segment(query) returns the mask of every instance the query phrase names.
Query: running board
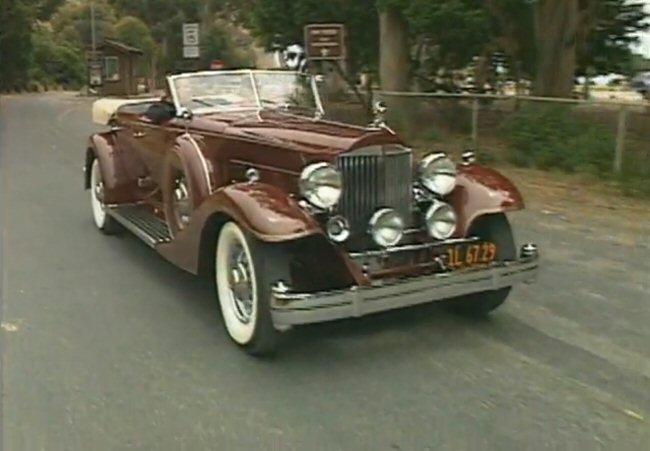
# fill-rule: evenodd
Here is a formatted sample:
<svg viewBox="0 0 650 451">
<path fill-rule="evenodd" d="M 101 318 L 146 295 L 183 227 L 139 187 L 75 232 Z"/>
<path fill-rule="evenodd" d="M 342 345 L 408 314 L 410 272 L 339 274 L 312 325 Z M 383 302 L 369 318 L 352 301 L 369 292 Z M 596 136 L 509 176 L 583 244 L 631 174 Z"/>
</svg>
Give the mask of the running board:
<svg viewBox="0 0 650 451">
<path fill-rule="evenodd" d="M 119 205 L 106 208 L 107 214 L 152 248 L 159 244 L 171 241 L 171 235 L 166 222 L 142 208 L 132 204 L 127 205 Z"/>
</svg>

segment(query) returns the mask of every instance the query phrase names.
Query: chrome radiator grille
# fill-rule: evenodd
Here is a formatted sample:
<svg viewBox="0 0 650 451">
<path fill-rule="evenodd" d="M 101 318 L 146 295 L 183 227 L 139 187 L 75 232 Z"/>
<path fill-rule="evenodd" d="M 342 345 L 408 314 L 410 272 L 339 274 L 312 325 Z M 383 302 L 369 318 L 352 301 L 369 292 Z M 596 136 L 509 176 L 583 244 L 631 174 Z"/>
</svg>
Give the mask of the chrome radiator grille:
<svg viewBox="0 0 650 451">
<path fill-rule="evenodd" d="M 366 231 L 369 219 L 376 210 L 383 207 L 395 208 L 404 218 L 408 225 L 411 221 L 412 187 L 412 150 L 396 145 L 379 145 L 360 149 L 338 156 L 337 165 L 342 174 L 344 183 L 342 198 L 339 205 L 338 212 L 346 217 L 350 223 L 353 235 L 357 235 Z"/>
</svg>

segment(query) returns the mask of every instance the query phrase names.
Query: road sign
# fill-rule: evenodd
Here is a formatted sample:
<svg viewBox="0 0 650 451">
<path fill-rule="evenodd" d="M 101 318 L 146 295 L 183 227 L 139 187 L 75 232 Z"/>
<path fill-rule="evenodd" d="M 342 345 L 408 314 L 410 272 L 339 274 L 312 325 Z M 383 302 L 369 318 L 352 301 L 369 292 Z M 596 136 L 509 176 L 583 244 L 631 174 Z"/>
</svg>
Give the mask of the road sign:
<svg viewBox="0 0 650 451">
<path fill-rule="evenodd" d="M 185 58 L 194 59 L 199 58 L 200 54 L 199 46 L 184 46 L 183 49 L 183 58 Z"/>
<path fill-rule="evenodd" d="M 185 47 L 194 46 L 199 46 L 200 42 L 199 31 L 199 23 L 184 23 L 182 27 L 183 31 L 183 44 Z"/>
<path fill-rule="evenodd" d="M 307 24 L 304 29 L 306 53 L 309 59 L 316 60 L 316 59 L 325 60 L 344 60 L 346 56 L 345 39 L 345 29 L 343 24 Z"/>
</svg>

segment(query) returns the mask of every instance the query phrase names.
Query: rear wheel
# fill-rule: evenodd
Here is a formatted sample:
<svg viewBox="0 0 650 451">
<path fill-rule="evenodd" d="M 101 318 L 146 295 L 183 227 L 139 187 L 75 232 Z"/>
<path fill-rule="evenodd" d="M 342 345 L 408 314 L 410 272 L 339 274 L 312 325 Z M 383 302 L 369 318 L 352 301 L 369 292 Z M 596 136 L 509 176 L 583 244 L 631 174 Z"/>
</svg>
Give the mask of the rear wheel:
<svg viewBox="0 0 650 451">
<path fill-rule="evenodd" d="M 260 242 L 242 229 L 234 222 L 227 222 L 220 230 L 216 248 L 214 274 L 217 292 L 226 330 L 230 338 L 247 352 L 254 355 L 263 355 L 272 353 L 276 348 L 280 333 L 273 326 L 271 314 L 271 289 L 273 284 L 279 280 L 288 281 L 289 269 L 287 253 L 280 246 Z"/>
<path fill-rule="evenodd" d="M 505 214 L 494 214 L 484 216 L 476 220 L 469 231 L 468 236 L 477 236 L 481 239 L 493 242 L 497 247 L 496 261 L 501 262 L 515 260 L 517 256 L 516 248 L 510 224 Z M 510 294 L 512 287 L 507 287 L 497 290 L 477 293 L 451 300 L 447 303 L 447 307 L 454 312 L 467 316 L 478 317 L 485 317 L 504 303 Z"/>
<path fill-rule="evenodd" d="M 104 201 L 104 185 L 101 172 L 99 160 L 94 157 L 90 170 L 90 187 L 91 205 L 93 217 L 96 227 L 103 233 L 109 235 L 116 234 L 121 230 L 119 224 L 110 216 L 106 213 L 106 209 Z"/>
</svg>

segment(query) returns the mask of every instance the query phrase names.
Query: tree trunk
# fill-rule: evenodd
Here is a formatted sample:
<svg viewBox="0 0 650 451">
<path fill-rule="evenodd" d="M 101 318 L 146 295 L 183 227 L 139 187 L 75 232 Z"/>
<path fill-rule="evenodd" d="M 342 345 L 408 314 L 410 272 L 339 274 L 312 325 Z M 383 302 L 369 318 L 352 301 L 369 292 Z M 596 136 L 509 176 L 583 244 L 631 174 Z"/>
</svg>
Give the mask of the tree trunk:
<svg viewBox="0 0 650 451">
<path fill-rule="evenodd" d="M 387 91 L 407 91 L 409 87 L 409 81 L 408 77 L 409 69 L 409 56 L 408 27 L 405 20 L 397 9 L 392 8 L 388 8 L 379 12 L 380 50 L 380 82 L 382 90 Z"/>
<path fill-rule="evenodd" d="M 535 30 L 537 50 L 537 63 L 534 93 L 538 96 L 561 97 L 572 97 L 576 64 L 576 43 L 578 15 L 578 0 L 538 0 L 535 13 Z"/>
<path fill-rule="evenodd" d="M 388 8 L 379 11 L 379 31 L 380 37 L 379 68 L 379 74 L 381 90 L 386 91 L 404 92 L 409 90 L 410 57 L 408 33 L 408 25 L 401 13 L 395 8 Z M 394 124 L 399 128 L 409 125 L 409 99 L 397 96 L 382 96 L 388 110 L 388 121 L 400 121 Z"/>
</svg>

